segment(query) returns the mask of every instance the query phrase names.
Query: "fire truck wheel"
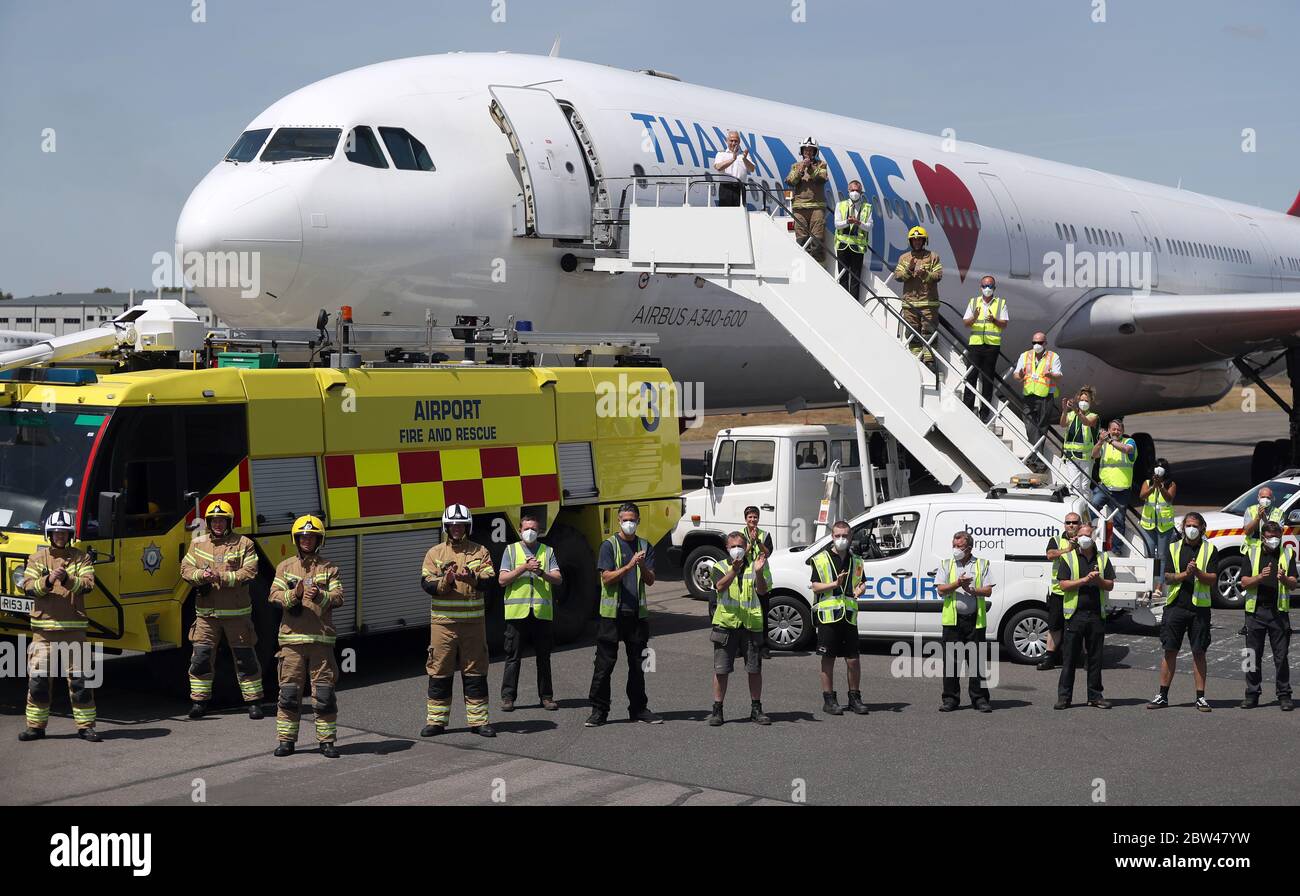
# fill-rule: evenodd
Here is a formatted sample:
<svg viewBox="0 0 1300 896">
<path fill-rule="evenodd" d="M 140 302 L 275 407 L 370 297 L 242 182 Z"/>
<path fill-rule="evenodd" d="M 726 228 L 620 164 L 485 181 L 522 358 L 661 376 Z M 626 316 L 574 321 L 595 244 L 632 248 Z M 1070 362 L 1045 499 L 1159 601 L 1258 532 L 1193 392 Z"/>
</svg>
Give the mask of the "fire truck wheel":
<svg viewBox="0 0 1300 896">
<path fill-rule="evenodd" d="M 589 545 L 578 531 L 564 524 L 552 525 L 546 540 L 554 550 L 563 581 L 555 591 L 554 637 L 557 644 L 571 643 L 582 637 L 588 622 L 595 614 L 598 598 L 598 580 L 595 568 L 596 560 Z"/>
</svg>

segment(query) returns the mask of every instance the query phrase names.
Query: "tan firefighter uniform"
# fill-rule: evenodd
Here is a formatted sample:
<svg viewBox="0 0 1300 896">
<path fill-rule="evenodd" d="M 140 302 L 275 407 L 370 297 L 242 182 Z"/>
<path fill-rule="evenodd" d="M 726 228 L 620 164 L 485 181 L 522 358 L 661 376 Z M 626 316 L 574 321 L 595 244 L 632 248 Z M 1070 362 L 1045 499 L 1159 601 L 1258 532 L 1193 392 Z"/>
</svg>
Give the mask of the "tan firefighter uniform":
<svg viewBox="0 0 1300 896">
<path fill-rule="evenodd" d="M 901 256 L 893 274 L 902 285 L 903 318 L 909 327 L 919 332 L 927 341 L 935 331 L 939 304 L 938 283 L 942 277 L 943 270 L 939 255 L 924 247 L 920 252 L 908 251 Z M 904 335 L 913 354 L 920 356 L 928 364 L 932 357 L 930 349 L 922 345 L 908 330 Z"/>
<path fill-rule="evenodd" d="M 27 728 L 44 730 L 47 726 L 52 695 L 52 663 L 56 662 L 65 672 L 75 724 L 79 730 L 93 728 L 96 720 L 96 709 L 93 689 L 86 682 L 82 665 L 88 622 L 84 606 L 84 595 L 95 587 L 94 567 L 87 553 L 70 545 L 61 549 L 52 545 L 40 547 L 28 557 L 24 570 L 23 591 L 34 601 L 31 616 L 32 641 L 27 655 L 29 684 L 26 705 Z M 59 570 L 66 571 L 67 580 L 48 585 L 46 576 Z"/>
<path fill-rule="evenodd" d="M 209 534 L 194 539 L 182 562 L 181 576 L 196 587 L 195 607 L 196 617 L 189 633 L 193 648 L 189 676 L 191 699 L 197 703 L 207 703 L 212 695 L 215 658 L 224 634 L 233 656 L 242 698 L 247 702 L 257 702 L 263 698 L 262 672 L 255 648 L 257 641 L 252 619 L 252 607 L 248 585 L 258 574 L 258 559 L 256 549 L 251 539 L 228 530 L 220 539 Z M 221 576 L 217 584 L 204 584 L 203 570 L 213 569 Z"/>
<path fill-rule="evenodd" d="M 489 664 L 482 588 L 496 576 L 488 549 L 466 538 L 457 546 L 448 541 L 434 546 L 427 552 L 422 565 L 421 585 L 431 598 L 431 635 L 426 664 L 428 683 L 426 724 L 446 727 L 449 719 L 454 674 L 459 669 L 462 678 L 467 724 L 473 728 L 488 724 L 488 690 L 487 675 Z M 474 573 L 478 579 L 476 585 L 456 580 L 447 592 L 442 591 L 444 574 L 451 567 L 458 573 Z"/>
<path fill-rule="evenodd" d="M 806 173 L 800 167 L 798 161 L 793 165 L 786 179 L 793 192 L 792 206 L 796 228 L 796 238 L 801 246 L 812 235 L 812 241 L 805 250 L 820 263 L 823 259 L 826 236 L 825 220 L 826 216 L 825 186 L 829 178 L 828 167 L 824 160 L 816 157 Z"/>
<path fill-rule="evenodd" d="M 336 631 L 331 614 L 346 601 L 337 566 L 316 553 L 306 554 L 300 551 L 295 555 L 278 564 L 270 592 L 270 600 L 284 607 L 278 638 L 279 650 L 277 654 L 279 693 L 276 728 L 278 741 L 296 743 L 299 731 L 301 703 L 309 679 L 315 711 L 317 743 L 332 743 L 336 740 L 337 717 L 336 689 L 339 673 L 335 657 Z M 321 589 L 315 601 L 306 600 L 304 596 L 309 582 Z"/>
</svg>

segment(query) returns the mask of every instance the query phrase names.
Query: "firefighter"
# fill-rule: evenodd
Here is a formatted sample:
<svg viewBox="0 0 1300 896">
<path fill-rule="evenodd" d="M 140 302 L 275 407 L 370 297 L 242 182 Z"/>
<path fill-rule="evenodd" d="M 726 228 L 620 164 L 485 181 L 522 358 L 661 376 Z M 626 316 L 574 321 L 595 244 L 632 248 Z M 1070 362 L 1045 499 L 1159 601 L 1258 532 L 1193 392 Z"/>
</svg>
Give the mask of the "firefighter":
<svg viewBox="0 0 1300 896">
<path fill-rule="evenodd" d="M 442 524 L 445 539 L 427 552 L 422 565 L 421 586 L 431 597 L 431 636 L 426 665 L 428 676 L 426 724 L 420 733 L 423 738 L 444 733 L 449 719 L 454 673 L 461 672 L 467 722 L 471 731 L 483 737 L 495 737 L 495 731 L 489 723 L 488 688 L 487 674 L 489 663 L 482 589 L 495 574 L 488 549 L 468 539 L 472 529 L 472 515 L 464 504 L 452 504 L 444 509 Z"/>
<path fill-rule="evenodd" d="M 215 658 L 224 636 L 232 653 L 242 698 L 248 705 L 249 718 L 262 719 L 264 715 L 260 702 L 263 698 L 262 670 L 256 651 L 257 638 L 252 620 L 252 607 L 248 584 L 256 578 L 258 571 L 258 555 L 252 540 L 233 531 L 233 508 L 225 500 L 215 500 L 208 505 L 204 515 L 207 537 L 196 536 L 182 561 L 181 577 L 195 586 L 195 619 L 189 633 L 193 648 L 189 676 L 192 705 L 188 718 L 197 720 L 204 715 L 212 695 Z"/>
<path fill-rule="evenodd" d="M 934 332 L 940 303 L 937 284 L 942 279 L 943 269 L 938 254 L 928 249 L 928 233 L 924 227 L 917 225 L 908 230 L 908 238 L 911 249 L 901 256 L 893 274 L 903 286 L 902 300 L 903 304 L 902 314 L 906 327 L 903 335 L 912 352 L 928 365 L 933 363 L 933 356 L 928 344 L 922 344 L 921 340 L 928 341 Z"/>
<path fill-rule="evenodd" d="M 786 180 L 793 192 L 792 203 L 797 241 L 802 247 L 806 243 L 805 249 L 819 264 L 823 263 L 826 235 L 825 219 L 826 215 L 825 188 L 830 176 L 827 163 L 818 157 L 819 148 L 817 142 L 810 136 L 800 146 L 801 159 L 792 166 Z"/>
<path fill-rule="evenodd" d="M 504 589 L 505 647 L 507 655 L 502 686 L 502 711 L 514 711 L 524 641 L 531 641 L 536 657 L 539 699 L 543 708 L 549 711 L 559 710 L 554 698 L 551 667 L 553 604 L 552 588 L 561 584 L 562 580 L 554 550 L 539 542 L 540 528 L 537 518 L 524 513 L 520 522 L 520 541 L 507 546 L 502 558 L 498 581 Z"/>
<path fill-rule="evenodd" d="M 820 658 L 820 678 L 823 696 L 823 713 L 836 716 L 844 715 L 833 685 L 835 658 L 843 657 L 846 663 L 848 708 L 856 714 L 868 715 L 869 709 L 861 697 L 860 686 L 861 669 L 859 636 L 856 621 L 858 599 L 866 589 L 861 558 L 849 551 L 850 529 L 848 521 L 840 520 L 833 523 L 831 546 L 812 557 L 810 587 L 815 599 L 813 609 L 816 615 L 817 653 Z"/>
<path fill-rule="evenodd" d="M 723 709 L 729 679 L 737 654 L 744 657 L 751 700 L 750 720 L 762 726 L 771 725 L 771 719 L 763 712 L 761 703 L 763 619 L 759 597 L 767 592 L 769 578 L 766 572 L 767 554 L 761 551 L 751 555 L 747 550 L 745 536 L 740 532 L 731 532 L 727 538 L 728 560 L 714 562 L 712 573 L 717 606 L 712 616 L 711 640 L 713 644 L 713 707 L 707 723 L 714 728 L 724 723 Z"/>
<path fill-rule="evenodd" d="M 316 733 L 321 755 L 327 758 L 339 758 L 336 746 L 337 708 L 336 690 L 339 672 L 334 653 L 336 630 L 332 620 L 333 611 L 344 604 L 344 590 L 337 566 L 319 555 L 326 535 L 322 519 L 306 514 L 294 521 L 291 532 L 298 553 L 278 564 L 270 593 L 270 600 L 283 606 L 284 610 L 279 631 L 279 694 L 277 718 L 277 746 L 273 754 L 279 758 L 293 754 L 298 736 L 301 701 L 309 679 L 314 704 Z"/>
<path fill-rule="evenodd" d="M 54 664 L 64 667 L 74 719 L 79 738 L 96 744 L 102 740 L 95 728 L 96 708 L 93 689 L 87 681 L 83 662 L 88 624 L 83 597 L 96 586 L 93 563 L 86 552 L 71 545 L 75 530 L 74 513 L 60 509 L 49 516 L 43 525 L 48 545 L 40 547 L 28 557 L 23 572 L 23 592 L 34 601 L 31 612 L 32 641 L 28 653 L 29 682 L 26 706 L 26 729 L 19 734 L 19 740 L 26 742 L 44 737 L 50 712 Z"/>
</svg>

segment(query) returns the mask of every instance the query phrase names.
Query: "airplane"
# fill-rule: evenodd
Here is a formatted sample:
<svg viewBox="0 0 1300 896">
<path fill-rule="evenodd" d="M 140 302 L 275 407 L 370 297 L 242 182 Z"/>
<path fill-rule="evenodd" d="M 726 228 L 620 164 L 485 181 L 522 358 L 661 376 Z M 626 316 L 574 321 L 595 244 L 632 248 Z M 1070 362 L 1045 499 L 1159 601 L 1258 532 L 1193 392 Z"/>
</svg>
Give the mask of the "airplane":
<svg viewBox="0 0 1300 896">
<path fill-rule="evenodd" d="M 756 304 L 688 277 L 614 276 L 589 270 L 592 199 L 640 177 L 703 175 L 734 127 L 757 165 L 751 181 L 778 192 L 804 138 L 814 136 L 831 173 L 828 204 L 845 195 L 849 180 L 860 180 L 874 211 L 871 269 L 884 279 L 906 246 L 906 232 L 920 222 L 946 266 L 939 288 L 946 318 L 957 322 L 984 274 L 994 274 L 1011 311 L 1003 349 L 1014 358 L 1041 329 L 1063 360 L 1066 396 L 1085 382 L 1097 388 L 1097 404 L 1107 416 L 1204 405 L 1223 397 L 1239 379 L 1238 363 L 1275 351 L 1300 368 L 1300 195 L 1286 213 L 1023 155 L 685 83 L 671 74 L 505 52 L 457 53 L 400 59 L 351 70 L 298 89 L 257 115 L 189 196 L 176 225 L 177 252 L 260 251 L 261 293 L 250 299 L 236 286 L 195 284 L 202 299 L 230 325 L 249 327 L 310 327 L 319 310 L 352 305 L 358 322 L 420 325 L 429 311 L 445 326 L 457 315 L 489 316 L 495 326 L 512 316 L 549 332 L 657 332 L 657 354 L 678 380 L 705 382 L 710 409 L 842 403 L 844 397 L 811 356 Z"/>
<path fill-rule="evenodd" d="M 0 352 L 4 352 L 27 347 L 40 343 L 51 338 L 50 334 L 26 331 L 0 330 Z"/>
</svg>

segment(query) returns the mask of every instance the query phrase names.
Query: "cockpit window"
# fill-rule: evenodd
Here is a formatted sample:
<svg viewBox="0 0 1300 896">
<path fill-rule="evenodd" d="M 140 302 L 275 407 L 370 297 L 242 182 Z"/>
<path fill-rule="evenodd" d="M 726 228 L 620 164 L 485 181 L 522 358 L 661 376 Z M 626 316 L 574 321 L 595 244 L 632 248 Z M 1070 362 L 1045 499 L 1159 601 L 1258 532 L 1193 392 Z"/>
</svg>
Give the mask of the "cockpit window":
<svg viewBox="0 0 1300 896">
<path fill-rule="evenodd" d="M 265 162 L 276 162 L 332 158 L 342 130 L 335 128 L 280 128 L 275 133 L 260 158 Z"/>
<path fill-rule="evenodd" d="M 387 164 L 371 129 L 365 126 L 357 126 L 350 133 L 345 148 L 345 154 L 349 161 L 375 168 L 388 168 Z"/>
<path fill-rule="evenodd" d="M 256 158 L 257 153 L 261 148 L 267 137 L 271 132 L 270 128 L 244 131 L 225 157 L 225 161 L 241 162 L 249 162 Z"/>
<path fill-rule="evenodd" d="M 396 168 L 406 170 L 434 171 L 435 167 L 424 145 L 403 128 L 380 127 L 379 131 Z"/>
</svg>

